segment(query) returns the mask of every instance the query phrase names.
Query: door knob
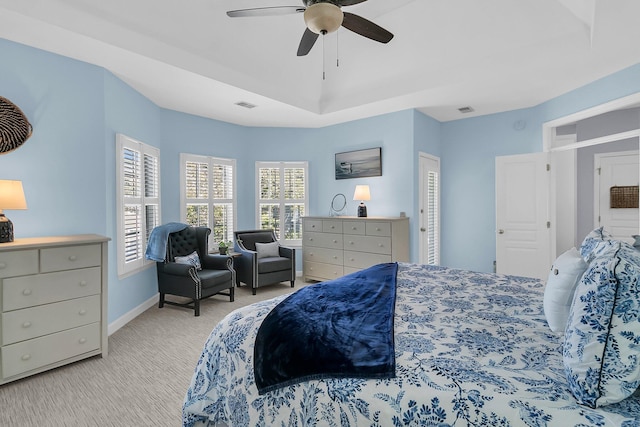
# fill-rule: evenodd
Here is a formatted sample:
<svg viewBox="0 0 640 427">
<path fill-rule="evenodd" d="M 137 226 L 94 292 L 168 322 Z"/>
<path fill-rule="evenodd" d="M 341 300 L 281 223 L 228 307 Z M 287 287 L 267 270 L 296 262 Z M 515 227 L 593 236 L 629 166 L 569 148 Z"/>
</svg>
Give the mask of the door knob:
<svg viewBox="0 0 640 427">
<path fill-rule="evenodd" d="M 498 231 L 499 234 L 503 234 L 506 232 L 502 229 L 501 229 L 499 230 Z"/>
<path fill-rule="evenodd" d="M 426 232 L 426 228 L 422 227 L 420 229 L 421 232 Z"/>
</svg>

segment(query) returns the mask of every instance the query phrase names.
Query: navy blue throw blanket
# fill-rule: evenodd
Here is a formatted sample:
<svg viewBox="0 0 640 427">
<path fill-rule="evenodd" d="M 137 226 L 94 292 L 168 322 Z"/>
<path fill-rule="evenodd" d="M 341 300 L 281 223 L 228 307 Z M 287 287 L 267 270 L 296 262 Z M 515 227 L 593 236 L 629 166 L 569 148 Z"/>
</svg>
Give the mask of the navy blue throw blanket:
<svg viewBox="0 0 640 427">
<path fill-rule="evenodd" d="M 313 379 L 334 378 L 395 378 L 395 361 L 393 327 L 395 306 L 397 262 L 377 265 L 341 278 L 308 286 L 291 295 L 272 309 L 259 328 L 254 347 L 254 367 L 256 384 L 260 395 L 279 388 Z"/>
</svg>

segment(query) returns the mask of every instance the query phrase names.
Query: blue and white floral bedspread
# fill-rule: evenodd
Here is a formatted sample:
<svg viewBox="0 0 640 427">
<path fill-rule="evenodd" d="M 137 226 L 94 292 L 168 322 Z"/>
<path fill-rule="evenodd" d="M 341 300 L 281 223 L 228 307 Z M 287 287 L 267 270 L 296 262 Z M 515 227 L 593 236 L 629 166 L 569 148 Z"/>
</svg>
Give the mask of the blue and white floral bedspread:
<svg viewBox="0 0 640 427">
<path fill-rule="evenodd" d="M 567 387 L 562 360 L 562 338 L 548 330 L 542 307 L 544 283 L 539 280 L 401 263 L 398 270 L 395 321 L 396 378 L 387 380 L 338 379 L 311 381 L 259 395 L 253 377 L 253 344 L 260 322 L 284 296 L 245 307 L 230 314 L 215 327 L 206 343 L 184 401 L 183 426 L 215 425 L 242 426 L 375 426 L 640 426 L 640 392 L 618 404 L 594 410 L 577 404 Z"/>
</svg>

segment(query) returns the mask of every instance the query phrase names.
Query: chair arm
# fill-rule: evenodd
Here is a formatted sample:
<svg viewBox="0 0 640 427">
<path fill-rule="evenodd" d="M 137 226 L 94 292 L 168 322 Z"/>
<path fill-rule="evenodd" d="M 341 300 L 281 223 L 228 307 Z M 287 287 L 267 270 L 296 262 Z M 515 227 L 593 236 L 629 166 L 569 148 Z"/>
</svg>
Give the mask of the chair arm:
<svg viewBox="0 0 640 427">
<path fill-rule="evenodd" d="M 233 261 L 231 257 L 226 255 L 220 255 L 206 254 L 201 258 L 201 262 L 203 269 L 216 270 L 232 270 Z"/>
<path fill-rule="evenodd" d="M 180 276 L 191 276 L 196 273 L 195 268 L 191 265 L 187 264 L 183 264 L 172 262 L 166 263 L 157 263 L 160 265 L 162 273 L 171 275 Z M 190 270 L 194 270 L 191 273 Z"/>
<path fill-rule="evenodd" d="M 295 249 L 287 247 L 280 246 L 279 248 L 279 252 L 280 256 L 292 259 L 295 253 Z"/>
</svg>

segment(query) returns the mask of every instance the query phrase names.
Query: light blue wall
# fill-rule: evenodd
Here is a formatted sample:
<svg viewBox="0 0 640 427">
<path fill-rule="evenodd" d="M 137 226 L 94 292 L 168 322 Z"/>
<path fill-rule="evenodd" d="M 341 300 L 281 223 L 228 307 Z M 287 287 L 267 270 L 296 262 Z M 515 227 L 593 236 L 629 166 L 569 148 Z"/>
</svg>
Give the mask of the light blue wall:
<svg viewBox="0 0 640 427">
<path fill-rule="evenodd" d="M 327 215 L 333 194 L 344 193 L 348 201 L 347 214 L 355 215 L 358 202 L 352 200 L 355 185 L 365 183 L 371 186 L 372 200 L 367 203 L 369 216 L 396 216 L 403 210 L 411 219 L 411 236 L 417 236 L 418 151 L 441 157 L 442 179 L 442 259 L 444 265 L 491 272 L 495 249 L 494 168 L 495 156 L 540 151 L 542 144 L 542 123 L 640 90 L 640 64 L 536 107 L 483 117 L 440 123 L 415 111 L 404 111 L 317 129 L 248 128 L 159 108 L 110 73 L 98 67 L 0 39 L 0 94 L 17 104 L 34 125 L 34 135 L 19 150 L 0 156 L 0 179 L 19 179 L 23 181 L 29 209 L 25 211 L 7 211 L 8 216 L 14 221 L 18 238 L 95 232 L 110 237 L 109 300 L 109 323 L 113 322 L 154 295 L 156 291 L 154 268 L 120 281 L 116 275 L 115 160 L 115 133 L 123 133 L 161 149 L 163 222 L 179 220 L 179 152 L 234 158 L 238 161 L 238 228 L 254 228 L 254 202 L 255 162 L 259 160 L 305 160 L 309 162 L 310 215 Z M 383 176 L 370 178 L 334 180 L 334 153 L 382 146 Z M 417 238 L 411 238 L 411 259 L 417 261 Z M 514 123 L 523 120 L 527 123 L 523 130 L 514 129 Z"/>
</svg>

